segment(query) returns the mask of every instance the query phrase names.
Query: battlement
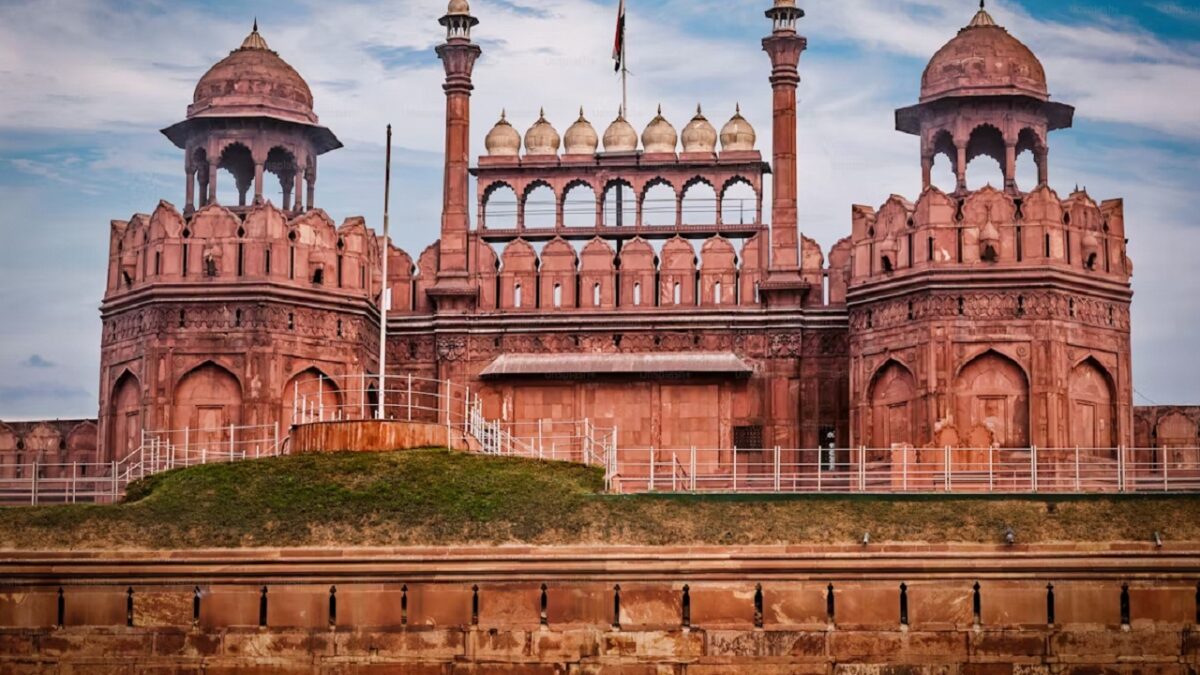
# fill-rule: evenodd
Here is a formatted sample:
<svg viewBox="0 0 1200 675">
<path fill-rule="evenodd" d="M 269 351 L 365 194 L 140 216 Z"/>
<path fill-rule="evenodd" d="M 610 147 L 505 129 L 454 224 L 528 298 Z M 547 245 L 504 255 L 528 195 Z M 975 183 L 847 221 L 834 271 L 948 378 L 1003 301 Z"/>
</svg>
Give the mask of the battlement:
<svg viewBox="0 0 1200 675">
<path fill-rule="evenodd" d="M 988 187 L 960 195 L 948 195 L 934 186 L 925 190 L 915 204 L 895 194 L 877 210 L 864 206 L 854 206 L 852 236 L 853 261 L 850 283 L 852 289 L 932 271 L 956 270 L 983 273 L 999 269 L 1066 272 L 1087 280 L 1127 286 L 1134 266 L 1127 256 L 1122 199 L 1095 202 L 1083 189 L 1064 199 L 1046 185 L 1024 194 L 1013 194 Z"/>
</svg>

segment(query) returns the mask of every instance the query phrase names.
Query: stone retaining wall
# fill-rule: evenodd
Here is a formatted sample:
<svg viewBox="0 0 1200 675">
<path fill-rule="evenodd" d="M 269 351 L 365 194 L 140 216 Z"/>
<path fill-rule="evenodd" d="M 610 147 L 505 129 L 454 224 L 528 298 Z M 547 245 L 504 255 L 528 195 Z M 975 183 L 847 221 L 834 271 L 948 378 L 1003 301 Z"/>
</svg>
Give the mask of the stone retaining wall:
<svg viewBox="0 0 1200 675">
<path fill-rule="evenodd" d="M 982 673 L 1196 673 L 1200 666 L 1198 558 L 1184 550 L 1101 550 L 896 547 L 889 551 L 755 549 L 721 556 L 715 549 L 460 549 L 362 552 L 279 551 L 117 556 L 27 555 L 0 561 L 0 673 L 486 673 L 590 673 L 677 674 L 740 673 Z M 857 558 L 861 572 L 848 571 Z"/>
</svg>

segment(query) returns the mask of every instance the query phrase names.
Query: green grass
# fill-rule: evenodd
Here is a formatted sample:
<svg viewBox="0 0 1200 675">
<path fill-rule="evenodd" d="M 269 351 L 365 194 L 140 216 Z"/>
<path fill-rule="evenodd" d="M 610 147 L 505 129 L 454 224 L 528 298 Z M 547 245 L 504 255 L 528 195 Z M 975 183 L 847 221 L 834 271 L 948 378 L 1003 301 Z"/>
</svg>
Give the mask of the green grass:
<svg viewBox="0 0 1200 675">
<path fill-rule="evenodd" d="M 869 530 L 873 542 L 998 542 L 1006 525 L 1014 527 L 1021 543 L 1147 541 L 1156 529 L 1169 541 L 1200 541 L 1200 497 L 1167 496 L 1048 498 L 803 496 L 604 496 L 601 471 L 574 465 L 469 455 L 440 449 L 378 454 L 348 453 L 292 456 L 179 470 L 154 476 L 131 486 L 126 502 L 109 506 L 84 505 L 0 508 L 0 549 L 179 548 L 266 546 L 373 546 L 489 543 L 568 544 L 726 544 L 853 543 Z"/>
</svg>

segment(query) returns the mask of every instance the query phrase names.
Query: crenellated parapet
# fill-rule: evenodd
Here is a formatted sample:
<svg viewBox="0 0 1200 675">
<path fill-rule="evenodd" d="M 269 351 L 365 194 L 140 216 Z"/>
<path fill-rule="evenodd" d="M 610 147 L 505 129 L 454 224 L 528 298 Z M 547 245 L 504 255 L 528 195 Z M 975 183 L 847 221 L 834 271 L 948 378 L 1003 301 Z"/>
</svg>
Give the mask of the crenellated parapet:
<svg viewBox="0 0 1200 675">
<path fill-rule="evenodd" d="M 364 302 L 374 302 L 379 293 L 379 242 L 362 218 L 349 218 L 339 227 L 322 210 L 312 210 L 298 215 L 278 209 L 268 201 L 239 214 L 218 205 L 205 206 L 186 219 L 172 204 L 163 201 L 151 215 L 138 214 L 126 221 L 113 221 L 111 228 L 109 270 L 105 303 L 115 303 L 153 287 L 185 288 L 191 286 L 258 283 L 333 296 L 352 297 Z"/>
<path fill-rule="evenodd" d="M 1128 285 L 1133 265 L 1127 256 L 1122 199 L 1097 203 L 1082 189 L 1063 199 L 1045 185 L 1031 192 L 1014 195 L 989 187 L 959 196 L 948 195 L 930 186 L 914 204 L 895 194 L 877 210 L 864 206 L 854 206 L 851 242 L 853 247 L 852 287 L 886 284 L 895 286 L 910 277 L 930 272 L 992 275 L 1054 272 L 1076 278 L 1079 282 L 1113 286 L 1115 291 Z"/>
</svg>

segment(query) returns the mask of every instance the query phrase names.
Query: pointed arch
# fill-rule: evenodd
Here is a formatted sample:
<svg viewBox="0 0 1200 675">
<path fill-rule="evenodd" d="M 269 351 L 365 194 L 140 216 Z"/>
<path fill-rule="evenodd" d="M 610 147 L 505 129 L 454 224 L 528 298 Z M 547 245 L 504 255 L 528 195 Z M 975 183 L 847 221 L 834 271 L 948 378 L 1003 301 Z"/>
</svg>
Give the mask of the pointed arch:
<svg viewBox="0 0 1200 675">
<path fill-rule="evenodd" d="M 228 428 L 242 424 L 242 408 L 243 392 L 241 382 L 232 371 L 210 359 L 188 371 L 178 380 L 173 390 L 171 424 L 177 430 L 190 429 L 188 441 L 194 444 L 215 446 L 220 442 L 228 440 Z M 175 442 L 183 442 L 181 438 Z"/>
<path fill-rule="evenodd" d="M 538 179 L 528 184 L 521 195 L 518 221 L 519 227 L 534 229 L 547 229 L 554 228 L 558 223 L 558 204 L 559 198 L 548 181 Z"/>
<path fill-rule="evenodd" d="M 595 227 L 597 218 L 597 192 L 594 186 L 582 179 L 576 179 L 567 184 L 563 190 L 561 209 L 564 227 Z"/>
<path fill-rule="evenodd" d="M 897 445 L 915 445 L 917 433 L 916 415 L 917 409 L 916 402 L 917 392 L 916 379 L 911 369 L 896 358 L 889 358 L 874 372 L 868 388 L 868 398 L 867 445 L 872 448 L 887 449 Z"/>
<path fill-rule="evenodd" d="M 1115 422 L 1117 418 L 1115 403 L 1117 399 L 1114 381 L 1107 369 L 1093 356 L 1088 356 L 1073 367 L 1068 380 L 1070 444 L 1076 447 L 1106 449 L 1116 447 Z"/>
<path fill-rule="evenodd" d="M 481 220 L 483 229 L 501 230 L 506 229 L 517 229 L 519 214 L 517 192 L 507 181 L 495 181 L 484 189 L 481 199 Z"/>
<path fill-rule="evenodd" d="M 108 401 L 107 419 L 104 455 L 107 461 L 121 461 L 140 446 L 140 439 L 143 426 L 140 381 L 130 369 L 124 369 L 120 375 L 114 380 Z"/>
<path fill-rule="evenodd" d="M 681 223 L 687 225 L 712 225 L 718 223 L 717 216 L 719 204 L 716 191 L 711 181 L 702 176 L 694 176 L 684 184 L 681 197 Z"/>
<path fill-rule="evenodd" d="M 605 186 L 603 195 L 602 224 L 607 227 L 634 226 L 637 221 L 638 200 L 632 184 L 628 180 L 621 178 L 609 179 Z"/>
<path fill-rule="evenodd" d="M 344 402 L 341 388 L 334 378 L 315 365 L 310 365 L 295 373 L 288 380 L 281 393 L 281 407 L 279 421 L 281 430 L 290 428 L 295 422 L 295 415 L 301 406 L 310 410 L 311 416 L 325 420 L 343 419 L 345 415 Z M 374 411 L 369 411 L 368 417 L 373 416 Z"/>
<path fill-rule="evenodd" d="M 1014 360 L 994 349 L 988 349 L 966 362 L 958 369 L 953 390 L 955 398 L 955 420 L 959 431 L 965 438 L 977 427 L 984 427 L 991 433 L 994 443 L 1000 447 L 1024 448 L 1030 445 L 1029 414 L 1029 378 L 1024 368 Z"/>
<path fill-rule="evenodd" d="M 974 176 L 969 176 L 968 187 L 974 189 L 981 187 L 986 183 L 1002 189 L 1005 187 L 1005 178 L 1006 146 L 1004 136 L 1000 129 L 993 125 L 985 123 L 973 128 L 967 144 L 966 157 L 968 173 Z M 987 157 L 995 161 L 995 166 L 990 162 L 975 164 L 975 160 L 981 157 Z M 1000 178 L 995 178 L 998 171 Z"/>
<path fill-rule="evenodd" d="M 655 177 L 646 182 L 639 196 L 640 225 L 653 226 L 675 225 L 678 221 L 678 194 L 673 184 L 667 179 L 663 177 Z"/>
<path fill-rule="evenodd" d="M 626 243 L 619 254 L 620 303 L 623 307 L 642 308 L 651 308 L 656 306 L 657 290 L 656 284 L 657 270 L 657 258 L 651 245 L 639 236 Z"/>
</svg>

